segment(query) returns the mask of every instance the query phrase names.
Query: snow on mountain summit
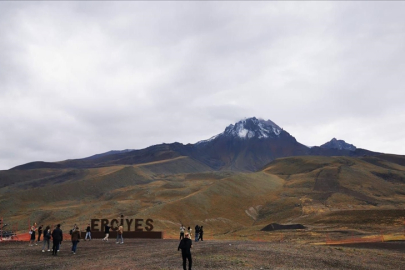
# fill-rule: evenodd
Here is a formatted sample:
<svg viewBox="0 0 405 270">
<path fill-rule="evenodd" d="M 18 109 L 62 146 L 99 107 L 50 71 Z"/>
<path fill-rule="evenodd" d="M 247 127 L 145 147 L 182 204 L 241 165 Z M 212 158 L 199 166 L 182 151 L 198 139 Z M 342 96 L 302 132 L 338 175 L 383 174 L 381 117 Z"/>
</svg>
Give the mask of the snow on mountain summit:
<svg viewBox="0 0 405 270">
<path fill-rule="evenodd" d="M 267 121 L 253 117 L 253 118 L 244 119 L 238 122 L 234 125 L 232 124 L 228 126 L 225 130 L 223 134 L 229 136 L 238 137 L 242 139 L 249 139 L 255 137 L 260 139 L 265 138 L 273 137 L 277 136 L 278 137 L 282 129 L 272 121 L 268 120 Z"/>
<path fill-rule="evenodd" d="M 257 139 L 274 138 L 278 137 L 283 129 L 270 120 L 265 120 L 256 118 L 255 116 L 251 118 L 247 118 L 240 121 L 234 124 L 229 125 L 224 132 L 212 137 L 210 139 L 198 142 L 198 143 L 202 143 L 211 141 L 219 137 L 226 136 L 240 139 L 244 139 L 259 138 Z"/>
</svg>

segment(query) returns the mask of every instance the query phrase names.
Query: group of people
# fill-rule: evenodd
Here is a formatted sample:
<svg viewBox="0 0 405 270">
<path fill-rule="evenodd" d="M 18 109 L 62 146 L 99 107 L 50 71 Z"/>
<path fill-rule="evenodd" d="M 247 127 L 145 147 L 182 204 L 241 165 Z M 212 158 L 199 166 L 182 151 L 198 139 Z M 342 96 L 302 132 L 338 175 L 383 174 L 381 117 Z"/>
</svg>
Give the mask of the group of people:
<svg viewBox="0 0 405 270">
<path fill-rule="evenodd" d="M 42 252 L 46 252 L 45 251 L 46 244 L 48 248 L 47 251 L 50 251 L 50 243 L 51 237 L 53 240 L 53 255 L 57 255 L 57 251 L 59 251 L 59 247 L 63 240 L 63 234 L 61 229 L 60 231 L 60 224 L 56 225 L 52 231 L 50 226 L 47 226 L 43 231 L 43 224 L 37 228 L 37 224 L 35 222 L 31 227 L 29 232 L 30 236 L 30 242 L 29 246 L 38 245 L 37 243 L 41 241 L 42 233 L 43 235 L 43 245 Z M 78 226 L 75 224 L 69 232 L 71 236 L 72 246 L 71 252 L 76 255 L 77 245 L 80 241 L 81 234 Z M 123 233 L 123 227 L 122 225 L 117 228 L 117 236 L 116 243 L 124 244 Z M 91 240 L 91 228 L 89 223 L 86 229 L 85 241 Z M 108 241 L 111 226 L 105 225 L 105 237 L 101 240 Z M 38 238 L 36 241 L 36 232 L 38 232 Z M 56 252 L 55 253 L 54 248 L 56 248 Z"/>
<path fill-rule="evenodd" d="M 52 249 L 52 255 L 57 255 L 60 249 L 60 245 L 62 244 L 63 240 L 63 233 L 60 224 L 55 225 L 52 231 L 50 226 L 48 226 L 42 231 L 43 225 L 42 225 L 37 228 L 37 224 L 35 222 L 31 227 L 29 233 L 31 235 L 30 242 L 29 246 L 38 245 L 36 242 L 40 242 L 42 233 L 43 235 L 43 241 L 42 252 L 45 252 L 47 246 L 48 253 L 50 250 L 50 240 L 52 239 L 53 244 Z M 75 224 L 73 228 L 70 232 L 72 244 L 71 252 L 76 255 L 77 245 L 80 240 L 80 232 L 79 227 Z M 36 233 L 38 230 L 38 238 L 35 243 L 36 237 Z M 90 228 L 88 225 L 88 229 Z"/>
<path fill-rule="evenodd" d="M 31 235 L 30 239 L 30 243 L 29 246 L 37 245 L 36 241 L 35 243 L 36 237 L 36 233 L 38 230 L 38 237 L 37 242 L 40 242 L 41 235 L 43 234 L 43 243 L 42 252 L 45 252 L 45 248 L 47 245 L 47 251 L 50 251 L 50 239 L 52 238 L 53 242 L 52 253 L 52 255 L 57 255 L 57 253 L 63 240 L 63 234 L 61 229 L 60 228 L 60 224 L 56 225 L 52 231 L 50 226 L 48 226 L 43 230 L 42 231 L 43 226 L 44 225 L 42 225 L 37 228 L 37 224 L 35 222 L 31 227 L 29 233 Z M 80 238 L 80 233 L 79 236 Z M 73 243 L 73 238 L 72 241 Z"/>
<path fill-rule="evenodd" d="M 122 244 L 124 243 L 123 234 L 123 227 L 121 224 L 116 231 L 117 231 L 116 245 L 117 244 L 119 243 Z M 107 223 L 105 226 L 104 233 L 105 231 L 105 237 L 101 240 L 105 241 L 108 241 L 111 227 Z"/>
<path fill-rule="evenodd" d="M 203 230 L 203 226 L 196 225 L 195 228 L 195 241 L 198 242 L 199 240 L 203 241 L 203 235 L 204 231 Z M 186 229 L 183 224 L 181 224 L 180 229 L 180 240 L 182 240 L 185 236 Z M 190 239 L 192 236 L 192 230 L 189 226 L 187 229 L 187 233 L 188 232 Z"/>
<path fill-rule="evenodd" d="M 191 270 L 192 266 L 192 258 L 191 254 L 192 242 L 191 238 L 192 234 L 192 230 L 189 226 L 187 229 L 187 232 L 185 226 L 181 223 L 180 230 L 180 242 L 178 248 L 179 251 L 181 249 L 182 253 L 183 265 L 183 270 L 186 270 L 187 261 L 188 259 L 188 269 Z M 204 234 L 203 226 L 196 225 L 195 228 L 195 241 L 198 242 L 199 240 L 203 241 L 203 232 Z"/>
<path fill-rule="evenodd" d="M 31 227 L 29 232 L 31 236 L 29 246 L 38 245 L 35 243 L 36 237 L 36 233 L 38 230 L 38 237 L 37 242 L 40 242 L 41 235 L 43 234 L 43 243 L 42 252 L 45 252 L 45 247 L 47 246 L 47 251 L 50 251 L 50 240 L 53 239 L 52 255 L 57 255 L 63 240 L 63 234 L 60 224 L 56 225 L 52 231 L 50 226 L 47 226 L 43 231 L 43 224 L 37 228 L 37 224 L 35 222 Z M 183 269 L 186 270 L 186 263 L 188 259 L 189 270 L 191 270 L 192 264 L 191 250 L 192 246 L 191 235 L 192 230 L 189 226 L 186 230 L 182 223 L 180 227 L 180 242 L 177 250 L 182 250 Z M 80 241 L 81 235 L 79 228 L 76 223 L 69 232 L 71 236 L 72 246 L 72 254 L 76 254 L 77 246 Z M 198 242 L 199 240 L 203 241 L 203 232 L 204 234 L 203 226 L 195 225 L 195 241 Z M 124 243 L 123 236 L 123 227 L 122 225 L 117 228 L 117 237 L 116 242 L 118 244 L 120 240 L 122 245 Z M 107 242 L 109 237 L 111 226 L 105 224 L 105 236 L 102 240 Z M 87 239 L 91 241 L 91 229 L 89 223 L 86 230 L 85 242 Z"/>
</svg>

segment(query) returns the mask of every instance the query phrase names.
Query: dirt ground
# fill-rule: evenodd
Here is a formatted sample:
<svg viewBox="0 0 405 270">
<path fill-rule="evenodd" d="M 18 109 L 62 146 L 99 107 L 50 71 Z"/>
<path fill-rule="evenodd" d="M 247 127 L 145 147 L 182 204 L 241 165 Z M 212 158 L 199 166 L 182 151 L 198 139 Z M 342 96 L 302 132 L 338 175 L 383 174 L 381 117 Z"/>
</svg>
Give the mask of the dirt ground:
<svg viewBox="0 0 405 270">
<path fill-rule="evenodd" d="M 330 246 L 307 244 L 268 242 L 211 240 L 202 242 L 193 243 L 193 269 L 286 269 L 373 269 L 405 269 L 405 242 L 370 243 L 359 246 Z M 99 239 L 86 242 L 80 241 L 75 255 L 71 253 L 71 242 L 67 241 L 63 242 L 58 256 L 52 256 L 50 252 L 42 252 L 42 243 L 37 246 L 30 247 L 27 242 L 0 242 L 0 269 L 6 269 L 140 269 L 152 270 L 157 269 L 182 269 L 181 252 L 177 252 L 178 240 L 162 240 L 126 239 L 125 244 L 117 244 L 113 241 L 105 242 Z"/>
</svg>

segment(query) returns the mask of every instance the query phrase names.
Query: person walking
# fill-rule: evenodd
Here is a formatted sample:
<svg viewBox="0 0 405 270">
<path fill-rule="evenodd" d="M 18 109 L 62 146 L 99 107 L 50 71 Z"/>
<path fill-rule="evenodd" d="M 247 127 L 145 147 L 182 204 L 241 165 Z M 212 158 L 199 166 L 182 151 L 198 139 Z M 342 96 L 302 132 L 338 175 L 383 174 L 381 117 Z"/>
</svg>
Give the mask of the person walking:
<svg viewBox="0 0 405 270">
<path fill-rule="evenodd" d="M 57 225 L 55 225 L 53 229 L 52 231 L 51 229 L 51 239 L 53 235 L 53 231 L 57 228 Z M 52 241 L 52 251 L 53 251 L 55 244 L 54 246 L 54 241 Z"/>
<path fill-rule="evenodd" d="M 203 240 L 203 226 L 201 226 L 199 232 L 199 241 L 201 239 L 202 242 Z"/>
<path fill-rule="evenodd" d="M 40 242 L 40 239 L 43 231 L 42 228 L 43 230 L 43 225 L 40 225 L 39 229 L 38 227 L 38 237 L 37 242 Z"/>
<path fill-rule="evenodd" d="M 106 224 L 105 227 L 105 237 L 101 240 L 106 241 L 108 241 L 110 228 L 112 227 L 108 226 L 108 224 Z"/>
<path fill-rule="evenodd" d="M 72 244 L 72 250 L 71 250 L 73 254 L 76 254 L 77 246 L 77 245 L 80 240 L 80 231 L 78 226 L 77 225 L 74 231 L 73 231 L 71 236 Z"/>
<path fill-rule="evenodd" d="M 188 231 L 190 239 L 191 239 L 192 235 L 191 231 L 193 230 L 189 227 L 188 227 L 187 231 Z"/>
<path fill-rule="evenodd" d="M 183 225 L 184 224 L 181 224 L 180 229 L 180 240 L 182 240 L 184 238 L 185 228 Z"/>
<path fill-rule="evenodd" d="M 195 242 L 198 242 L 199 237 L 199 233 L 200 229 L 199 225 L 196 225 L 195 228 Z"/>
<path fill-rule="evenodd" d="M 117 235 L 116 244 L 120 243 L 119 242 L 119 239 L 121 239 L 121 244 L 125 243 L 124 242 L 123 237 L 123 227 L 124 226 L 120 225 L 117 231 Z"/>
<path fill-rule="evenodd" d="M 91 238 L 91 228 L 89 223 L 86 229 L 85 242 L 87 239 L 88 237 L 90 242 Z"/>
<path fill-rule="evenodd" d="M 60 230 L 61 225 L 59 223 L 55 228 L 52 233 L 53 243 L 53 248 L 52 255 L 57 255 L 58 250 L 59 252 L 59 247 L 63 240 L 63 233 L 61 229 Z"/>
<path fill-rule="evenodd" d="M 36 236 L 36 232 L 37 228 L 36 227 L 36 223 L 34 223 L 31 227 L 29 234 L 30 232 L 30 242 L 29 246 L 33 246 L 34 244 L 37 245 L 37 243 L 35 243 Z"/>
<path fill-rule="evenodd" d="M 192 268 L 192 258 L 190 249 L 192 248 L 192 241 L 190 238 L 190 234 L 188 233 L 186 233 L 184 238 L 180 241 L 180 243 L 178 247 L 178 252 L 181 248 L 182 252 L 183 266 L 183 270 L 186 270 L 186 260 L 188 260 L 188 270 L 191 270 Z"/>
<path fill-rule="evenodd" d="M 47 226 L 44 231 L 43 234 L 44 235 L 43 238 L 43 245 L 42 252 L 45 252 L 45 247 L 47 243 L 48 250 L 47 248 L 48 253 L 50 250 L 50 241 L 51 235 L 50 226 Z"/>
</svg>

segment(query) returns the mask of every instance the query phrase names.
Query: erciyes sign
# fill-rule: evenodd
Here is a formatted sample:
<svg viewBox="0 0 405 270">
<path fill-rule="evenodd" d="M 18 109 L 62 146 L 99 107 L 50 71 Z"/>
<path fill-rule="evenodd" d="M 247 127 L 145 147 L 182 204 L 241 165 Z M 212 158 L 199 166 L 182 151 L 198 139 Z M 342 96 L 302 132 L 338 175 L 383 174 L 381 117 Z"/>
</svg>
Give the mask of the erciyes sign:
<svg viewBox="0 0 405 270">
<path fill-rule="evenodd" d="M 149 232 L 153 230 L 154 226 L 153 225 L 153 220 L 149 218 L 145 220 L 137 218 L 138 219 L 132 219 L 124 218 L 122 215 L 120 219 L 91 219 L 91 231 L 96 232 L 104 231 L 105 225 L 109 225 L 113 230 L 117 230 L 120 225 L 122 225 L 124 229 L 124 231 L 131 231 L 140 232 L 145 231 Z"/>
</svg>

